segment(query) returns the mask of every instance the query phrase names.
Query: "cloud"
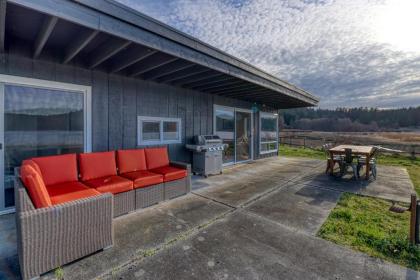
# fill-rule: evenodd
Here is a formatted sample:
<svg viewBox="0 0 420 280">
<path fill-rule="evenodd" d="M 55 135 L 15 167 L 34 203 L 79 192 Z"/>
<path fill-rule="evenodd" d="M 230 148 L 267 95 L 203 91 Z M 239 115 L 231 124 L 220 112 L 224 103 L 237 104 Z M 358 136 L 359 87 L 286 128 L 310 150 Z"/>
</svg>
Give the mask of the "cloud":
<svg viewBox="0 0 420 280">
<path fill-rule="evenodd" d="M 202 0 L 148 1 L 118 0 L 122 3 L 151 16 L 218 48 L 255 65 L 270 73 L 305 89 L 321 98 L 320 107 L 355 106 L 396 107 L 420 105 L 420 49 L 416 52 L 402 51 L 377 36 L 377 15 L 381 13 L 388 3 L 384 0 L 299 0 L 291 1 L 269 0 Z"/>
</svg>

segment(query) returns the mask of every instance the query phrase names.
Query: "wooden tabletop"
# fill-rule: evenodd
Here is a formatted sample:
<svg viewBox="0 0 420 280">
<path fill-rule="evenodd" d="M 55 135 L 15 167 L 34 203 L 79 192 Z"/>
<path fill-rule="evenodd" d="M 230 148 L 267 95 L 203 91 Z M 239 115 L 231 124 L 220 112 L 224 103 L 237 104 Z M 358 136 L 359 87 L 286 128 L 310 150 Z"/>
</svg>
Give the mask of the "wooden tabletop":
<svg viewBox="0 0 420 280">
<path fill-rule="evenodd" d="M 373 153 L 374 149 L 374 147 L 372 146 L 368 146 L 350 145 L 340 145 L 330 149 L 329 151 L 335 153 L 344 153 L 345 151 L 345 149 L 351 149 L 353 154 L 360 154 L 369 155 Z"/>
</svg>

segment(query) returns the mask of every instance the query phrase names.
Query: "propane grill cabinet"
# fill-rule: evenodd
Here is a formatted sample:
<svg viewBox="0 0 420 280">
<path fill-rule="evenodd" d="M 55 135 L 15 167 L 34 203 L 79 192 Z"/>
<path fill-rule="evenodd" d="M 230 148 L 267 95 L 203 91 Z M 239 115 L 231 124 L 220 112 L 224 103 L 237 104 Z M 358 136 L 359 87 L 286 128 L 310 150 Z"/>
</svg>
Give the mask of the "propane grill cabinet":
<svg viewBox="0 0 420 280">
<path fill-rule="evenodd" d="M 223 150 L 227 148 L 227 144 L 223 144 L 222 140 L 219 136 L 215 135 L 198 135 L 193 137 L 193 145 L 186 145 L 186 149 L 193 151 L 193 159 L 192 168 L 193 174 L 199 174 L 205 177 L 209 175 L 218 174 L 222 174 L 223 156 Z"/>
</svg>

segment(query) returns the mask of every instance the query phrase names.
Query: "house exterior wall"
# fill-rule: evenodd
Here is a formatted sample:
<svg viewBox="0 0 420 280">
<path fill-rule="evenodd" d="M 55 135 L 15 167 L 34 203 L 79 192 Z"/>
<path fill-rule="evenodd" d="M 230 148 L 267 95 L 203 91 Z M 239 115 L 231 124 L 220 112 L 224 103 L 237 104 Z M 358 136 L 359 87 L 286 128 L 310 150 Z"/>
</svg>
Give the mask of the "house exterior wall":
<svg viewBox="0 0 420 280">
<path fill-rule="evenodd" d="M 143 116 L 177 118 L 181 118 L 182 124 L 182 143 L 169 145 L 170 158 L 173 160 L 191 162 L 191 155 L 183 146 L 191 141 L 193 134 L 213 134 L 213 112 L 215 104 L 239 108 L 251 109 L 252 104 L 248 102 L 204 93 L 177 87 L 96 71 L 89 70 L 72 65 L 65 65 L 47 61 L 49 59 L 38 60 L 30 59 L 30 55 L 15 49 L 13 53 L 0 54 L 0 74 L 10 75 L 91 86 L 92 90 L 92 151 L 101 151 L 133 148 L 137 147 L 137 116 Z M 259 151 L 259 116 L 257 112 L 254 116 L 254 159 L 260 158 Z M 270 156 L 273 154 L 265 154 L 260 157 Z"/>
</svg>

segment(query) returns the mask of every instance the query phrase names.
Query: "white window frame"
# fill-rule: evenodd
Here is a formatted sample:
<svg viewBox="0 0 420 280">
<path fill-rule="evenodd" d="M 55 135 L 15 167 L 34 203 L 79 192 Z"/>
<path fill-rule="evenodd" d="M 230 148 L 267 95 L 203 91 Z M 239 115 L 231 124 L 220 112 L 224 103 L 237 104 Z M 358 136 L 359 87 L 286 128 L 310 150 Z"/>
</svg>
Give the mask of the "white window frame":
<svg viewBox="0 0 420 280">
<path fill-rule="evenodd" d="M 259 122 L 259 153 L 262 154 L 266 154 L 271 153 L 278 152 L 278 138 L 279 134 L 278 123 L 279 119 L 278 118 L 278 114 L 273 113 L 261 112 L 260 111 Z M 276 136 L 277 140 L 275 141 L 262 141 L 262 119 L 264 118 L 271 118 L 276 119 Z M 276 149 L 264 151 L 262 151 L 261 146 L 262 148 L 262 144 L 268 144 L 276 142 Z"/>
<path fill-rule="evenodd" d="M 172 118 L 156 117 L 142 116 L 138 116 L 137 119 L 137 136 L 138 134 L 137 143 L 138 146 L 145 145 L 171 144 L 178 144 L 182 142 L 181 132 L 182 128 L 181 118 Z M 143 122 L 159 122 L 159 140 L 148 140 L 144 141 L 143 138 L 143 131 L 142 133 Z M 178 130 L 177 133 L 177 140 L 164 140 L 163 137 L 164 136 L 163 125 L 164 122 L 176 122 Z"/>
<path fill-rule="evenodd" d="M 4 105 L 4 93 L 5 85 L 14 85 L 45 89 L 78 92 L 83 93 L 84 97 L 84 152 L 92 152 L 92 91 L 91 86 L 89 86 L 58 82 L 54 81 L 30 78 L 0 74 L 0 106 L 5 106 Z M 4 151 L 6 147 L 4 145 L 4 108 L 0 107 L 0 142 L 3 146 L 0 158 L 0 168 L 4 168 Z M 15 207 L 11 207 L 5 208 L 4 203 L 4 189 L 0 186 L 0 215 L 7 213 L 11 213 L 15 211 Z M 2 183 L 4 180 L 4 174 L 2 170 L 0 173 L 0 179 Z"/>
</svg>

